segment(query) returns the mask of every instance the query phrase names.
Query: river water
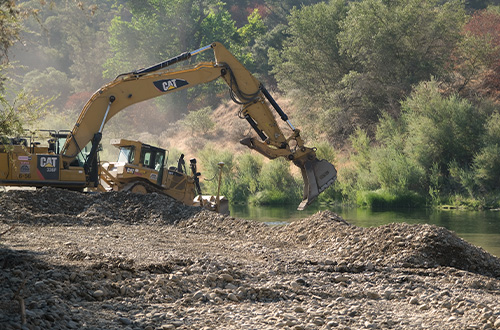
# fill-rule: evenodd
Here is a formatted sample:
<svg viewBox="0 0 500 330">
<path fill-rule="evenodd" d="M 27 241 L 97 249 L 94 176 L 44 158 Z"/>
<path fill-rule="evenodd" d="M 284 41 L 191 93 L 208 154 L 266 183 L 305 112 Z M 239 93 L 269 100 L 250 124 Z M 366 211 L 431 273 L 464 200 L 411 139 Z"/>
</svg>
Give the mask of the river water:
<svg viewBox="0 0 500 330">
<path fill-rule="evenodd" d="M 500 257 L 500 211 L 470 211 L 448 210 L 415 209 L 409 210 L 373 211 L 368 209 L 350 208 L 328 208 L 339 215 L 350 223 L 362 227 L 372 227 L 397 222 L 404 222 L 412 224 L 431 224 L 447 228 L 468 242 L 482 248 L 495 256 Z M 293 205 L 276 207 L 241 205 L 232 205 L 230 209 L 231 215 L 238 218 L 249 219 L 265 222 L 272 225 L 277 225 L 304 218 L 320 210 L 324 210 L 328 207 L 310 207 L 303 211 L 297 211 Z"/>
</svg>

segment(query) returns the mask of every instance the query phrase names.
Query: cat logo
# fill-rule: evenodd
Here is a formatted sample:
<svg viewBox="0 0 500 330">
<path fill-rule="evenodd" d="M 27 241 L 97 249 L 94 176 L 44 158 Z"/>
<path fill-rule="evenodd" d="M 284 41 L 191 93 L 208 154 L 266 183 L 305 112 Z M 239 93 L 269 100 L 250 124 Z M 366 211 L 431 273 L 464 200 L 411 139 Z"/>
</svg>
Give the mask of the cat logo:
<svg viewBox="0 0 500 330">
<path fill-rule="evenodd" d="M 153 82 L 156 88 L 161 92 L 168 92 L 178 88 L 183 87 L 189 84 L 188 82 L 182 79 L 167 79 L 165 80 L 161 80 Z"/>
<path fill-rule="evenodd" d="M 58 158 L 56 157 L 40 157 L 40 167 L 45 168 L 52 168 L 56 167 Z"/>
<path fill-rule="evenodd" d="M 55 157 L 52 155 L 38 155 L 37 164 L 37 171 L 39 179 L 48 180 L 59 180 L 59 157 Z"/>
</svg>

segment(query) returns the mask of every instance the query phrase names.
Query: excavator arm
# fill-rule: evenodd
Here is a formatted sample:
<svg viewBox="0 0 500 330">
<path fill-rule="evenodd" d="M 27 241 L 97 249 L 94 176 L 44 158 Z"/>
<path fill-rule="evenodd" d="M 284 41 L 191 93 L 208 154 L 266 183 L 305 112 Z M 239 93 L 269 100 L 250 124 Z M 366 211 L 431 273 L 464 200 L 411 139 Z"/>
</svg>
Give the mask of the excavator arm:
<svg viewBox="0 0 500 330">
<path fill-rule="evenodd" d="M 119 75 L 116 79 L 100 88 L 85 105 L 61 152 L 64 164 L 69 165 L 89 142 L 92 142 L 92 148 L 88 159 L 89 163 L 95 156 L 104 125 L 115 115 L 123 109 L 133 104 L 149 99 L 222 78 L 229 86 L 232 100 L 242 106 L 240 113 L 256 132 L 260 139 L 246 138 L 241 143 L 271 159 L 282 157 L 291 161 L 301 169 L 305 185 L 303 200 L 297 209 L 301 210 L 308 206 L 320 193 L 336 180 L 336 171 L 333 165 L 324 160 L 317 160 L 314 148 L 305 147 L 299 131 L 293 126 L 287 116 L 260 82 L 220 43 L 214 43 L 195 51 L 185 53 L 150 67 Z M 202 52 L 210 49 L 214 52 L 215 62 L 201 62 L 195 65 L 170 70 L 169 66 L 188 59 Z M 290 136 L 284 136 L 270 108 L 273 107 L 282 120 L 286 122 L 291 130 Z"/>
</svg>

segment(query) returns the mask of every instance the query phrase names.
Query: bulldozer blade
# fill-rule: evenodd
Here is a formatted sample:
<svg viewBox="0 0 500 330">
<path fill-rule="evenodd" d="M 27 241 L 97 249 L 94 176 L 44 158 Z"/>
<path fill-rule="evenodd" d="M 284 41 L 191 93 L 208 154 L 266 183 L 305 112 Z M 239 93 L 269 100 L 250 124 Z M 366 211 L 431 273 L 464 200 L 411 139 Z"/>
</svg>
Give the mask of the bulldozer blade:
<svg viewBox="0 0 500 330">
<path fill-rule="evenodd" d="M 320 160 L 316 159 L 306 161 L 301 169 L 304 183 L 304 190 L 303 199 L 297 209 L 299 210 L 303 210 L 323 191 L 335 182 L 337 174 L 335 167 L 332 164 L 325 160 Z"/>
</svg>

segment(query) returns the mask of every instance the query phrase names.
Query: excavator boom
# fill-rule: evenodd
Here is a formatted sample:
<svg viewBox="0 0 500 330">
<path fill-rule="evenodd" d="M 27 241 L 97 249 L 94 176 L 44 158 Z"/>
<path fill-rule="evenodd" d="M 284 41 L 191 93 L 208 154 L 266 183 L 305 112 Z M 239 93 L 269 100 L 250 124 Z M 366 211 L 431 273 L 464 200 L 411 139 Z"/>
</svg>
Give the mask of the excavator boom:
<svg viewBox="0 0 500 330">
<path fill-rule="evenodd" d="M 241 106 L 240 116 L 246 120 L 255 131 L 261 141 L 254 138 L 247 138 L 240 142 L 271 159 L 282 157 L 291 161 L 301 169 L 305 185 L 303 200 L 298 209 L 304 209 L 324 190 L 335 181 L 336 171 L 333 165 L 326 161 L 316 159 L 315 148 L 305 147 L 299 130 L 294 127 L 287 116 L 260 82 L 220 43 L 214 43 L 194 51 L 184 53 L 150 67 L 122 74 L 96 92 L 84 107 L 72 131 L 62 149 L 61 154 L 64 163 L 67 167 L 88 143 L 92 141 L 92 148 L 88 159 L 92 160 L 97 149 L 105 123 L 123 109 L 138 102 L 222 78 L 230 88 L 231 98 Z M 213 50 L 215 61 L 209 62 L 200 62 L 194 66 L 187 66 L 171 70 L 172 65 L 191 58 L 196 55 L 207 50 Z M 273 108 L 282 120 L 286 122 L 291 131 L 290 136 L 286 137 L 277 123 L 271 108 Z"/>
</svg>

